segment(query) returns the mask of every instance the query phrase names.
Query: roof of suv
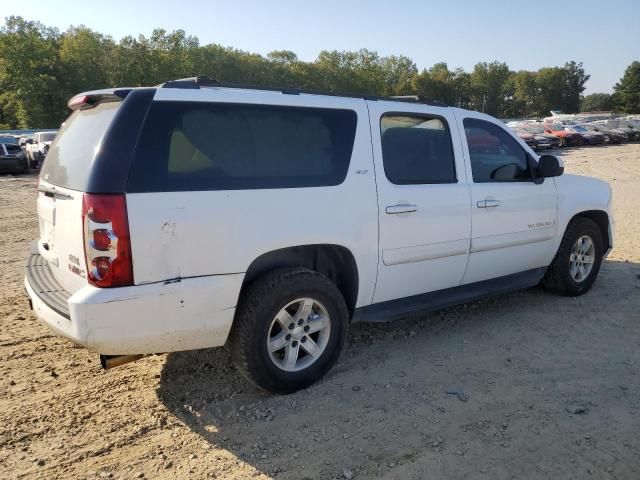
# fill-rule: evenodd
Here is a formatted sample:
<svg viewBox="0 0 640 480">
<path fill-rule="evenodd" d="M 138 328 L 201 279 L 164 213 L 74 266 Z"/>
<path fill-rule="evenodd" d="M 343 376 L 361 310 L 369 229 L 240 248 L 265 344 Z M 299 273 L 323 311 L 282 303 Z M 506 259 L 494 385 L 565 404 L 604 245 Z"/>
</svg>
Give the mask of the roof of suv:
<svg viewBox="0 0 640 480">
<path fill-rule="evenodd" d="M 270 92 L 277 92 L 290 95 L 315 95 L 335 97 L 354 98 L 376 101 L 391 101 L 409 103 L 416 103 L 440 107 L 449 107 L 444 103 L 417 95 L 395 96 L 386 97 L 382 96 L 335 93 L 303 89 L 245 85 L 239 84 L 223 83 L 205 76 L 199 76 L 168 81 L 155 87 L 156 88 L 190 89 L 213 88 L 246 90 Z M 103 89 L 84 92 L 74 96 L 68 103 L 69 108 L 74 109 L 81 107 L 83 103 L 77 100 L 84 98 L 87 104 L 99 99 L 123 99 L 133 90 L 149 88 L 150 87 L 123 87 L 125 88 Z"/>
</svg>

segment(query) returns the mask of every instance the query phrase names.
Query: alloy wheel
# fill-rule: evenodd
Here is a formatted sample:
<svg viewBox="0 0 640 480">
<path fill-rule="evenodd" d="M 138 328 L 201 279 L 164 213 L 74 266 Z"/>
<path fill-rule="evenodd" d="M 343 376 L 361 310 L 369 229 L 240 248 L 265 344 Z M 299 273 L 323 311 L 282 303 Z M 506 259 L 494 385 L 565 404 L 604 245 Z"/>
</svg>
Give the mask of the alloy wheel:
<svg viewBox="0 0 640 480">
<path fill-rule="evenodd" d="M 571 278 L 575 281 L 579 283 L 583 282 L 588 277 L 592 270 L 595 259 L 595 245 L 592 239 L 587 235 L 583 235 L 576 240 L 571 250 L 569 261 L 569 267 Z"/>
<path fill-rule="evenodd" d="M 280 310 L 272 321 L 267 335 L 267 348 L 271 361 L 279 368 L 288 372 L 300 371 L 308 367 L 320 358 L 327 346 L 329 339 L 331 327 L 330 317 L 325 306 L 316 299 L 305 297 L 292 301 Z"/>
</svg>

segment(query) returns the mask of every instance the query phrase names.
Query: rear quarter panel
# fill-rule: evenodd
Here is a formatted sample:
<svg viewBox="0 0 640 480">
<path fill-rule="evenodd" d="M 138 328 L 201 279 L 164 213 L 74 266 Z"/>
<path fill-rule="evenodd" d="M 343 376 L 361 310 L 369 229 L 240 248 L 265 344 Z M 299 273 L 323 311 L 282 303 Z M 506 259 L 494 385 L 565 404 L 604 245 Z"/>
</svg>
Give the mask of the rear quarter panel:
<svg viewBox="0 0 640 480">
<path fill-rule="evenodd" d="M 346 108 L 356 111 L 358 118 L 354 146 L 350 165 L 344 182 L 338 186 L 303 188 L 206 191 L 126 194 L 131 237 L 135 284 L 142 284 L 171 279 L 246 272 L 253 260 L 264 253 L 291 246 L 326 243 L 344 246 L 352 252 L 357 264 L 360 282 L 357 306 L 371 303 L 377 271 L 378 221 L 377 201 L 367 109 L 364 100 L 324 97 L 283 95 L 278 93 L 202 91 L 159 89 L 155 101 L 172 100 L 212 101 Z"/>
</svg>

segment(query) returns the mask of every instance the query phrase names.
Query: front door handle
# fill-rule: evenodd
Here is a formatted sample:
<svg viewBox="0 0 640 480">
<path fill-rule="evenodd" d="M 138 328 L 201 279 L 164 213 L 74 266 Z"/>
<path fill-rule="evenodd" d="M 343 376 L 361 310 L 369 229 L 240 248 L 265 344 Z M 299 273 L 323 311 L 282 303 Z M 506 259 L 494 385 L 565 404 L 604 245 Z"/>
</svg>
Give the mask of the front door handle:
<svg viewBox="0 0 640 480">
<path fill-rule="evenodd" d="M 408 213 L 412 213 L 417 211 L 417 206 L 409 204 L 395 204 L 397 205 L 387 206 L 385 210 L 387 214 L 395 214 Z"/>
<path fill-rule="evenodd" d="M 499 200 L 489 199 L 484 199 L 486 200 L 478 201 L 477 204 L 477 208 L 492 208 L 500 206 L 501 202 Z"/>
</svg>

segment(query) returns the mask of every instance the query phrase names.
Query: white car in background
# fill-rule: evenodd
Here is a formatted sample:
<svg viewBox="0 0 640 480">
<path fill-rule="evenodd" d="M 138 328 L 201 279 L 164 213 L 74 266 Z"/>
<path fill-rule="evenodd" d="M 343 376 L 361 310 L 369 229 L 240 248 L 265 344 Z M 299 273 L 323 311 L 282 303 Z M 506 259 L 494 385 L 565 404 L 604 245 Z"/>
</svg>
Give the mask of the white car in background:
<svg viewBox="0 0 640 480">
<path fill-rule="evenodd" d="M 47 154 L 50 147 L 57 134 L 57 131 L 46 131 L 34 133 L 31 141 L 27 141 L 25 149 L 30 168 L 37 169 L 42 163 Z"/>
</svg>

